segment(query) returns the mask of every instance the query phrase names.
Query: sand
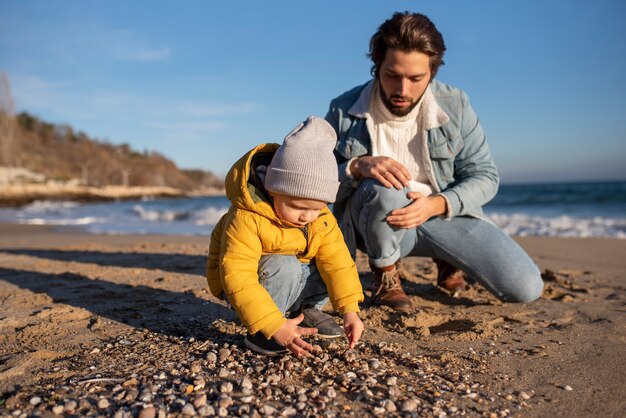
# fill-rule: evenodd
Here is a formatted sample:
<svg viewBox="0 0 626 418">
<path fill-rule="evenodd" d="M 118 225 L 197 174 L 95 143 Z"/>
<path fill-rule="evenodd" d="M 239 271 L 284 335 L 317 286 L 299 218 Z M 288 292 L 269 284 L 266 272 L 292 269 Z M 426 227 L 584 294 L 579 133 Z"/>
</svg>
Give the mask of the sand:
<svg viewBox="0 0 626 418">
<path fill-rule="evenodd" d="M 546 285 L 542 299 L 530 304 L 503 304 L 477 286 L 460 295 L 450 295 L 433 286 L 435 274 L 431 260 L 418 258 L 405 259 L 404 267 L 409 277 L 405 287 L 416 309 L 414 314 L 402 315 L 364 303 L 362 315 L 366 328 L 358 353 L 374 353 L 391 364 L 386 373 L 397 379 L 397 390 L 379 396 L 416 399 L 423 413 L 477 416 L 624 416 L 626 412 L 626 293 L 626 240 L 545 238 L 517 238 L 543 271 Z M 67 404 L 57 390 L 72 391 L 74 399 L 96 390 L 76 382 L 113 376 L 126 382 L 142 373 L 128 348 L 119 342 L 139 336 L 154 338 L 155 364 L 160 362 L 158 350 L 200 350 L 210 342 L 218 346 L 229 345 L 236 357 L 245 353 L 241 328 L 232 312 L 208 294 L 203 274 L 209 237 L 89 235 L 75 229 L 58 230 L 51 227 L 0 224 L 0 415 L 60 413 Z M 386 401 L 353 395 L 349 389 L 333 400 L 342 414 L 380 415 Z M 325 373 L 309 369 L 301 384 L 324 384 Z M 371 283 L 366 258 L 360 253 L 357 263 L 365 285 Z M 432 390 L 419 386 L 432 384 L 433 374 L 449 383 Z M 317 403 L 317 415 L 331 409 L 330 404 Z M 221 381 L 216 372 L 206 373 L 208 383 Z M 384 415 L 402 415 L 399 398 L 397 411 L 387 409 Z M 112 397 L 117 392 L 112 386 L 100 388 Z M 105 415 L 113 415 L 115 407 L 99 411 Z M 147 405 L 134 403 L 134 413 Z M 430 369 L 415 366 L 427 363 Z"/>
</svg>

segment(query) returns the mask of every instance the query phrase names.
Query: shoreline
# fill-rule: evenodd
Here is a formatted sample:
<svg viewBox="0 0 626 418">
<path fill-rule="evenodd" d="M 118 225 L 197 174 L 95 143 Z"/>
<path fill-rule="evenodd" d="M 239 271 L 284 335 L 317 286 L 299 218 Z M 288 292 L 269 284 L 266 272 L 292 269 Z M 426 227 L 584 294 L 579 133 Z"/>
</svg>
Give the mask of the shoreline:
<svg viewBox="0 0 626 418">
<path fill-rule="evenodd" d="M 416 310 L 409 316 L 371 305 L 371 277 L 363 253 L 356 260 L 367 295 L 360 314 L 367 328 L 357 349 L 346 352 L 344 340 L 314 340 L 320 351 L 311 360 L 287 356 L 270 360 L 250 353 L 242 342 L 245 333 L 232 312 L 207 293 L 203 270 L 210 238 L 187 236 L 91 234 L 76 228 L 0 223 L 0 376 L 0 415 L 11 415 L 18 410 L 29 415 L 71 414 L 112 416 L 120 410 L 133 414 L 158 414 L 209 413 L 290 415 L 300 396 L 305 400 L 296 414 L 348 416 L 402 415 L 451 416 L 621 416 L 626 407 L 624 398 L 626 357 L 626 293 L 626 240 L 607 238 L 562 238 L 528 237 L 516 239 L 540 267 L 545 279 L 544 296 L 531 304 L 505 304 L 477 286 L 460 295 L 449 295 L 433 286 L 435 271 L 429 258 L 407 258 L 402 265 L 408 274 L 406 289 Z"/>
<path fill-rule="evenodd" d="M 147 197 L 162 198 L 171 198 L 225 195 L 225 189 L 207 189 L 191 191 L 185 191 L 169 187 L 145 186 L 116 186 L 94 187 L 48 184 L 24 184 L 22 185 L 6 185 L 0 186 L 0 207 L 18 207 L 26 205 L 38 200 L 55 201 L 72 201 L 84 203 L 89 202 L 103 202 L 121 200 L 133 200 Z"/>
</svg>

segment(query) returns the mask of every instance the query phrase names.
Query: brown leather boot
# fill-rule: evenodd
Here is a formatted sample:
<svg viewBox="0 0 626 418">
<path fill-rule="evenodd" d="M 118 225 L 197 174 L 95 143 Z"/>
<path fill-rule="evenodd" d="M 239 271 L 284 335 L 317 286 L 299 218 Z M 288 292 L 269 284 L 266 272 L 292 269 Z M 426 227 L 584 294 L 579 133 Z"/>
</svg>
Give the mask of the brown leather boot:
<svg viewBox="0 0 626 418">
<path fill-rule="evenodd" d="M 411 312 L 410 301 L 408 297 L 405 293 L 402 287 L 401 282 L 400 272 L 396 265 L 393 265 L 381 268 L 371 267 L 372 275 L 378 287 L 373 297 L 373 303 L 376 305 L 382 305 L 387 306 L 396 311 L 403 312 Z"/>
<path fill-rule="evenodd" d="M 433 259 L 433 260 L 437 266 L 438 271 L 437 282 L 437 286 L 438 286 L 450 292 L 454 293 L 460 291 L 464 291 L 468 289 L 468 284 L 466 281 L 464 272 L 443 260 L 439 259 Z"/>
</svg>

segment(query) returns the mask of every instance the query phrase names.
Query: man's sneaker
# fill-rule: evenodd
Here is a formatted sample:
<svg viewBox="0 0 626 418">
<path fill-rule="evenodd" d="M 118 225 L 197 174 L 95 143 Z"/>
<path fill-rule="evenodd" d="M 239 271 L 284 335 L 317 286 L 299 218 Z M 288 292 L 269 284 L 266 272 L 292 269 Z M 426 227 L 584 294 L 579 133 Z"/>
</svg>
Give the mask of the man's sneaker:
<svg viewBox="0 0 626 418">
<path fill-rule="evenodd" d="M 298 326 L 303 327 L 317 328 L 318 332 L 316 335 L 321 338 L 337 338 L 343 336 L 343 330 L 334 320 L 331 316 L 315 308 L 311 307 L 309 308 L 305 308 L 300 312 L 294 313 L 297 317 L 301 312 L 304 316 L 303 320 Z"/>
<path fill-rule="evenodd" d="M 411 312 L 410 300 L 402 288 L 400 271 L 397 265 L 395 264 L 390 266 L 382 268 L 378 268 L 371 266 L 372 276 L 378 287 L 373 297 L 373 303 L 376 305 L 382 305 L 387 306 L 398 312 Z"/>
<path fill-rule="evenodd" d="M 245 338 L 245 344 L 248 348 L 257 353 L 270 356 L 277 355 L 287 352 L 288 350 L 284 347 L 279 344 L 273 339 L 268 340 L 261 332 L 257 332 L 257 333 L 253 335 L 248 333 Z"/>
<path fill-rule="evenodd" d="M 464 291 L 468 289 L 468 284 L 464 273 L 452 265 L 441 259 L 433 259 L 438 268 L 437 285 L 438 286 L 450 292 L 454 293 L 460 291 Z"/>
</svg>

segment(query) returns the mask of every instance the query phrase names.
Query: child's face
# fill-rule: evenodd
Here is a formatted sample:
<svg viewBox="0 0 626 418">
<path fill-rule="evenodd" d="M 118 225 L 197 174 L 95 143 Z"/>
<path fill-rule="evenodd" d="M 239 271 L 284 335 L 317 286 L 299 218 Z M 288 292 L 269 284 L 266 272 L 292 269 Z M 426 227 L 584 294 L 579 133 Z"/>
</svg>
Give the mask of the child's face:
<svg viewBox="0 0 626 418">
<path fill-rule="evenodd" d="M 326 202 L 316 200 L 297 198 L 274 193 L 272 193 L 274 210 L 279 218 L 283 220 L 299 226 L 304 226 L 318 218 L 321 210 L 326 206 Z"/>
</svg>

